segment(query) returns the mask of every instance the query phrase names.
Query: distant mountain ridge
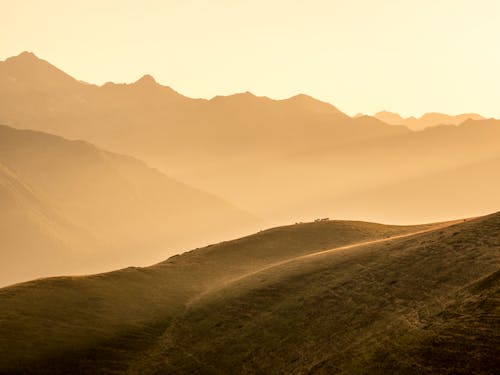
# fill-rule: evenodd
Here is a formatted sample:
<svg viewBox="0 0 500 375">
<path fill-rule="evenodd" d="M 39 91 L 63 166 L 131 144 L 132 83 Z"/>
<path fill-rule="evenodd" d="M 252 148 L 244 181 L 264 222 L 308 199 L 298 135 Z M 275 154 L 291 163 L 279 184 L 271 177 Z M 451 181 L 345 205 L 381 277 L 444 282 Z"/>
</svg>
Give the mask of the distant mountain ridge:
<svg viewBox="0 0 500 375">
<path fill-rule="evenodd" d="M 342 200 L 362 191 L 375 200 L 368 205 L 393 205 L 390 196 L 380 193 L 382 187 L 389 187 L 393 184 L 407 187 L 402 195 L 407 197 L 418 196 L 419 191 L 404 182 L 417 179 L 431 189 L 442 190 L 443 186 L 436 185 L 435 174 L 461 170 L 465 174 L 457 180 L 468 180 L 472 171 L 464 166 L 500 157 L 500 121 L 493 119 L 473 120 L 436 114 L 424 116 L 424 121 L 451 122 L 465 121 L 458 125 L 435 125 L 413 131 L 402 125 L 391 125 L 372 116 L 359 115 L 351 118 L 332 105 L 301 94 L 281 101 L 257 96 L 248 92 L 205 99 L 192 99 L 156 82 L 153 77 L 147 75 L 130 84 L 107 83 L 101 86 L 86 84 L 72 78 L 34 55 L 23 54 L 0 63 L 0 122 L 18 128 L 36 129 L 72 139 L 83 139 L 108 150 L 136 157 L 161 170 L 169 176 L 205 191 L 214 192 L 243 209 L 276 225 L 323 216 L 366 219 L 381 222 L 393 222 L 394 216 L 378 212 L 376 217 L 370 209 L 361 210 Z M 418 215 L 405 219 L 404 223 L 432 222 L 448 215 L 433 209 L 424 216 Z M 461 209 L 457 216 L 466 216 L 474 208 L 459 204 L 458 197 L 450 194 L 444 197 L 447 207 L 455 206 Z M 499 177 L 495 176 L 477 182 L 480 186 L 495 185 Z M 496 202 L 489 189 L 484 189 L 482 208 L 488 201 Z M 400 121 L 394 114 L 391 121 Z"/>
<path fill-rule="evenodd" d="M 14 129 L 0 125 L 0 232 L 2 251 L 0 255 L 0 286 L 43 276 L 94 272 L 134 264 L 149 264 L 190 247 L 204 244 L 256 230 L 260 224 L 259 220 L 216 196 L 175 181 L 136 159 L 103 151 L 86 142 L 68 140 L 41 132 Z M 30 259 L 28 266 L 23 259 Z"/>
<path fill-rule="evenodd" d="M 467 113 L 456 115 L 450 115 L 439 113 L 426 113 L 418 118 L 414 117 L 402 118 L 399 114 L 386 111 L 382 111 L 375 114 L 374 117 L 386 123 L 393 125 L 403 125 L 414 131 L 422 130 L 428 127 L 440 125 L 459 125 L 469 120 L 484 120 L 484 117 L 475 113 Z"/>
<path fill-rule="evenodd" d="M 27 88 L 46 89 L 51 88 L 66 89 L 71 88 L 75 89 L 82 83 L 46 61 L 39 58 L 31 52 L 26 51 L 16 56 L 10 57 L 0 63 L 0 82 L 4 85 L 13 84 L 17 85 L 22 84 Z M 414 117 L 403 118 L 397 113 L 386 111 L 381 111 L 373 115 L 374 118 L 391 125 L 402 125 L 414 130 L 421 130 L 429 126 L 444 125 L 459 125 L 468 119 L 481 120 L 485 117 L 475 113 L 466 113 L 457 115 L 429 112 L 418 118 Z M 264 97 L 260 98 L 274 102 L 289 103 L 307 111 L 340 115 L 346 118 L 350 118 L 330 103 L 323 102 L 304 94 L 298 94 L 287 99 L 275 100 Z M 129 84 L 108 82 L 100 86 L 90 84 L 86 85 L 94 88 L 105 87 L 140 87 L 144 89 L 153 89 L 162 90 L 164 94 L 170 94 L 188 99 L 169 87 L 159 84 L 150 74 L 146 74 L 134 82 Z M 249 98 L 258 99 L 254 94 L 248 92 L 226 96 L 216 96 L 209 100 L 217 102 L 223 98 L 240 98 L 246 95 Z M 206 102 L 206 99 L 192 99 L 199 102 Z M 358 114 L 352 118 L 363 117 L 367 115 Z M 163 100 L 168 99 L 164 95 Z"/>
<path fill-rule="evenodd" d="M 128 84 L 107 82 L 101 86 L 83 83 L 66 74 L 46 61 L 38 58 L 32 53 L 24 52 L 17 56 L 9 58 L 0 63 L 0 80 L 1 85 L 0 93 L 5 95 L 5 100 L 37 99 L 41 101 L 49 98 L 53 105 L 51 109 L 53 120 L 58 121 L 56 113 L 65 110 L 58 105 L 72 105 L 74 110 L 98 110 L 91 105 L 96 101 L 111 99 L 108 94 L 112 94 L 121 101 L 127 101 L 133 98 L 140 101 L 141 97 L 137 95 L 143 90 L 148 93 L 147 103 L 142 103 L 153 109 L 159 104 L 156 100 L 161 100 L 163 104 L 177 100 L 177 104 L 192 105 L 191 110 L 206 110 L 198 106 L 210 108 L 212 105 L 237 107 L 241 105 L 250 105 L 259 110 L 269 110 L 278 116 L 287 115 L 286 110 L 292 110 L 294 115 L 318 114 L 339 116 L 344 120 L 351 119 L 331 104 L 317 100 L 307 95 L 299 94 L 283 100 L 275 100 L 264 97 L 258 97 L 248 92 L 226 96 L 216 96 L 211 99 L 190 99 L 178 93 L 169 87 L 158 84 L 151 75 L 147 74 L 140 78 L 136 82 Z M 13 87 L 22 83 L 24 90 L 30 89 L 45 95 L 45 99 L 41 98 L 23 98 L 22 93 L 16 92 Z M 59 89 L 73 89 L 66 101 L 58 103 L 60 99 L 55 91 Z M 48 121 L 42 117 L 29 126 L 41 126 L 42 130 L 46 130 L 43 121 Z M 0 114 L 5 116 L 10 112 L 5 104 Z M 17 122 L 22 121 L 22 116 L 17 112 Z M 14 94 L 19 95 L 19 98 L 8 98 Z M 384 131 L 393 132 L 396 130 L 387 128 Z M 119 109 L 127 110 L 127 106 L 123 106 Z M 61 129 L 62 134 L 68 129 Z M 48 114 L 38 113 L 39 116 Z M 80 115 L 76 111 L 75 116 Z"/>
</svg>

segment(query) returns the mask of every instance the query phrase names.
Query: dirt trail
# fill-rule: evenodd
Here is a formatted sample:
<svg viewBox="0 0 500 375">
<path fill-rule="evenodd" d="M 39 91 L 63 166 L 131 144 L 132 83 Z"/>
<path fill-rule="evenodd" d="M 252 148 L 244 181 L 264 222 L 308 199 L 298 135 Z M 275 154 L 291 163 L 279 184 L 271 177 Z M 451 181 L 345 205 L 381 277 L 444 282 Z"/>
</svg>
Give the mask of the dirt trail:
<svg viewBox="0 0 500 375">
<path fill-rule="evenodd" d="M 464 220 L 457 220 L 453 221 L 442 223 L 427 229 L 418 231 L 389 237 L 375 240 L 366 241 L 338 247 L 317 252 L 293 258 L 283 262 L 284 263 L 290 261 L 308 258 L 313 257 L 335 251 L 345 250 L 348 249 L 386 242 L 393 240 L 405 238 L 442 229 L 451 226 L 455 224 L 464 222 Z M 273 265 L 269 266 L 272 267 Z"/>
<path fill-rule="evenodd" d="M 473 218 L 468 219 L 461 219 L 437 224 L 427 229 L 393 236 L 374 240 L 359 242 L 347 245 L 319 251 L 309 254 L 303 255 L 277 262 L 273 263 L 269 265 L 228 280 L 221 284 L 209 289 L 193 298 L 187 303 L 186 307 L 189 307 L 204 297 L 214 292 L 222 289 L 233 283 L 267 270 L 304 259 L 312 258 L 334 252 L 372 245 L 410 237 L 446 228 L 456 224 L 472 220 Z"/>
</svg>

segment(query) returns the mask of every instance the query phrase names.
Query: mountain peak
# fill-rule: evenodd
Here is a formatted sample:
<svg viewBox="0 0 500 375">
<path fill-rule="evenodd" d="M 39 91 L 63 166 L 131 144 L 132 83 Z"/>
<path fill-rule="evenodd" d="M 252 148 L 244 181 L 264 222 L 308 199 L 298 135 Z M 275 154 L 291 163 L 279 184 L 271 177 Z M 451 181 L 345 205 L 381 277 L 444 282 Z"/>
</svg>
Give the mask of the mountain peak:
<svg viewBox="0 0 500 375">
<path fill-rule="evenodd" d="M 6 61 L 17 63 L 22 63 L 39 62 L 43 61 L 43 60 L 37 57 L 33 52 L 28 51 L 24 51 L 19 54 L 20 55 L 10 57 L 5 60 Z"/>
<path fill-rule="evenodd" d="M 256 98 L 257 96 L 251 92 L 249 91 L 244 91 L 246 92 L 241 92 L 230 95 L 228 97 L 248 98 Z"/>
<path fill-rule="evenodd" d="M 283 102 L 290 103 L 299 106 L 312 112 L 328 114 L 340 114 L 345 116 L 346 115 L 331 104 L 327 102 L 321 101 L 311 96 L 301 93 L 300 93 L 287 99 L 284 99 Z"/>
<path fill-rule="evenodd" d="M 377 113 L 372 117 L 374 117 L 388 124 L 394 125 L 398 125 L 403 124 L 404 120 L 404 118 L 397 113 L 386 111 L 385 110 Z"/>
<path fill-rule="evenodd" d="M 146 74 L 140 78 L 140 79 L 135 82 L 135 84 L 142 85 L 150 85 L 148 86 L 154 85 L 158 85 L 157 81 L 156 81 L 152 75 Z"/>
<path fill-rule="evenodd" d="M 37 90 L 50 88 L 65 88 L 74 87 L 79 84 L 77 80 L 48 62 L 38 57 L 33 52 L 25 51 L 16 56 L 9 57 L 1 63 L 3 67 L 3 73 L 10 77 L 9 80 L 16 83 L 18 85 L 22 84 L 26 87 L 36 88 Z"/>
<path fill-rule="evenodd" d="M 289 98 L 288 100 L 301 101 L 315 101 L 316 99 L 306 94 L 300 93 L 295 95 L 294 95 Z"/>
<path fill-rule="evenodd" d="M 24 51 L 17 56 L 16 56 L 17 58 L 34 59 L 39 59 L 33 52 L 29 51 Z"/>
<path fill-rule="evenodd" d="M 254 102 L 257 100 L 265 98 L 263 97 L 259 97 L 249 91 L 244 91 L 246 92 L 233 93 L 235 94 L 227 95 L 217 95 L 210 99 L 210 101 L 217 102 L 226 102 L 230 101 L 233 103 L 237 102 L 240 103 Z"/>
</svg>

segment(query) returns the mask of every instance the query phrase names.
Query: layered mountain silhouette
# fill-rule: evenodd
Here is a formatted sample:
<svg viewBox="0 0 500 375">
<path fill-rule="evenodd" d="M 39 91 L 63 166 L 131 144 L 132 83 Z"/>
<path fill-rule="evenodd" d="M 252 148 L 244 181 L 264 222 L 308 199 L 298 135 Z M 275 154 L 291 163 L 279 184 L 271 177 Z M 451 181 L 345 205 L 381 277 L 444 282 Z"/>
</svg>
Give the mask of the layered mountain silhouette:
<svg viewBox="0 0 500 375">
<path fill-rule="evenodd" d="M 255 230 L 260 222 L 252 216 L 234 207 L 220 198 L 178 182 L 151 168 L 137 159 L 104 151 L 86 142 L 68 140 L 44 133 L 0 126 L 0 186 L 2 251 L 0 255 L 0 285 L 16 282 L 47 275 L 86 273 L 112 269 L 132 264 L 150 264 L 163 258 L 168 253 L 173 254 L 193 246 L 201 245 Z"/>
<path fill-rule="evenodd" d="M 418 118 L 414 117 L 403 118 L 399 114 L 386 111 L 382 111 L 375 114 L 374 117 L 386 123 L 394 125 L 403 125 L 415 131 L 422 130 L 429 127 L 439 125 L 459 125 L 469 120 L 482 120 L 485 118 L 480 115 L 475 113 L 468 113 L 457 115 L 448 115 L 440 113 L 427 113 Z"/>
<path fill-rule="evenodd" d="M 437 113 L 407 119 L 390 112 L 350 117 L 331 104 L 301 94 L 279 101 L 247 92 L 207 99 L 191 99 L 145 75 L 130 85 L 110 82 L 99 86 L 79 81 L 28 51 L 0 62 L 0 125 L 0 168 L 0 373 L 83 374 L 130 373 L 147 374 L 198 373 L 489 374 L 499 366 L 498 297 L 500 254 L 500 214 L 481 216 L 500 209 L 500 121 L 471 114 L 453 116 Z M 384 225 L 361 221 L 328 220 L 332 216 L 411 225 Z M 256 232 L 267 224 L 297 223 Z"/>
<path fill-rule="evenodd" d="M 80 82 L 30 53 L 24 53 L 0 62 L 0 121 L 13 127 L 37 129 L 75 139 L 84 139 L 106 149 L 140 158 L 173 178 L 206 191 L 214 192 L 241 208 L 267 220 L 274 225 L 321 216 L 367 219 L 383 222 L 404 223 L 393 219 L 404 217 L 407 224 L 467 216 L 472 212 L 485 214 L 499 207 L 487 205 L 495 202 L 496 196 L 490 191 L 476 198 L 481 201 L 477 206 L 471 201 L 463 202 L 454 194 L 442 196 L 443 206 L 457 208 L 450 212 L 431 208 L 425 215 L 397 212 L 397 206 L 383 189 L 400 186 L 406 189 L 398 193 L 412 201 L 422 190 L 407 182 L 417 180 L 431 190 L 442 191 L 447 187 L 435 175 L 462 170 L 461 180 L 471 180 L 473 176 L 467 166 L 500 157 L 500 121 L 473 115 L 450 116 L 430 113 L 420 118 L 429 127 L 415 133 L 405 126 L 394 126 L 396 115 L 386 116 L 384 120 L 362 115 L 351 118 L 332 105 L 302 94 L 281 101 L 259 96 L 247 92 L 228 96 L 217 96 L 209 100 L 188 98 L 161 84 L 148 75 L 131 84 L 108 83 L 100 86 Z M 359 192 L 371 197 L 364 210 L 345 199 Z M 497 185 L 497 175 L 474 182 L 479 186 Z M 369 207 L 382 206 L 394 207 L 391 213 L 384 211 L 373 212 Z M 481 211 L 476 207 L 492 207 Z"/>
<path fill-rule="evenodd" d="M 83 277 L 64 277 L 43 279 L 0 289 L 0 372 L 11 373 L 89 374 L 100 373 L 354 373 L 456 374 L 489 373 L 498 366 L 498 279 L 500 214 L 475 219 L 418 226 L 390 226 L 360 222 L 324 221 L 270 229 L 254 235 L 188 252 L 147 268 L 132 267 L 113 272 Z"/>
<path fill-rule="evenodd" d="M 414 217 L 438 219 L 444 220 L 449 217 L 458 217 L 466 213 L 469 217 L 477 216 L 489 211 L 493 207 L 500 207 L 500 197 L 497 193 L 500 189 L 500 180 L 497 176 L 500 169 L 500 158 L 493 158 L 433 173 L 423 176 L 379 187 L 375 189 L 359 190 L 345 195 L 340 199 L 336 199 L 339 203 L 335 209 L 339 212 L 347 212 L 356 215 L 356 211 L 365 215 L 368 210 L 375 213 L 383 211 L 390 222 L 409 222 Z M 378 198 L 385 195 L 391 197 L 390 203 Z M 409 191 L 412 195 L 408 196 Z"/>
</svg>

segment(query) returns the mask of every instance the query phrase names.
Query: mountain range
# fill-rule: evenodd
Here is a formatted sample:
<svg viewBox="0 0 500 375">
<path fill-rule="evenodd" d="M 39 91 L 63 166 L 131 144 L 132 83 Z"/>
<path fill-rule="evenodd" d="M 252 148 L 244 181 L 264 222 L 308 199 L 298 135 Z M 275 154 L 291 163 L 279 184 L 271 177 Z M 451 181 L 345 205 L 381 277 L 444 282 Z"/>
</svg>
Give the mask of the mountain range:
<svg viewBox="0 0 500 375">
<path fill-rule="evenodd" d="M 457 180 L 472 181 L 472 169 L 467 166 L 485 163 L 500 157 L 500 121 L 473 115 L 452 116 L 429 114 L 421 118 L 427 128 L 415 133 L 405 126 L 392 125 L 394 116 L 348 116 L 332 105 L 302 94 L 283 100 L 276 100 L 247 93 L 203 99 L 192 99 L 156 82 L 149 74 L 130 84 L 107 83 L 99 86 L 79 81 L 31 53 L 26 52 L 0 62 L 0 122 L 16 128 L 28 128 L 88 141 L 104 149 L 137 157 L 169 176 L 199 189 L 217 194 L 240 208 L 266 220 L 271 226 L 323 216 L 330 216 L 398 223 L 419 223 L 486 213 L 496 209 L 496 194 L 486 186 L 498 186 L 499 178 L 496 174 L 474 181 L 484 192 L 462 203 L 458 194 L 440 194 L 443 207 L 455 207 L 451 210 L 436 209 L 430 201 L 425 214 L 407 212 L 387 194 L 379 193 L 385 189 L 398 189 L 398 195 L 412 201 L 422 194 L 421 185 L 431 194 L 450 188 L 435 178 L 436 174 L 464 172 Z M 375 211 L 355 205 L 358 195 L 371 198 L 366 207 L 383 206 L 391 208 L 386 211 Z"/>
<path fill-rule="evenodd" d="M 374 117 L 386 123 L 393 125 L 403 125 L 413 130 L 418 131 L 432 126 L 441 125 L 459 125 L 469 120 L 484 120 L 484 117 L 475 113 L 468 113 L 457 115 L 450 115 L 432 112 L 425 114 L 418 118 L 414 117 L 403 118 L 399 114 L 386 111 L 382 111 L 375 114 Z"/>
</svg>

